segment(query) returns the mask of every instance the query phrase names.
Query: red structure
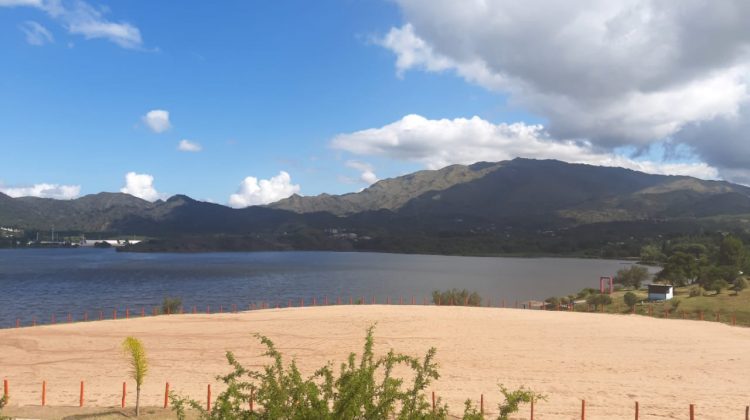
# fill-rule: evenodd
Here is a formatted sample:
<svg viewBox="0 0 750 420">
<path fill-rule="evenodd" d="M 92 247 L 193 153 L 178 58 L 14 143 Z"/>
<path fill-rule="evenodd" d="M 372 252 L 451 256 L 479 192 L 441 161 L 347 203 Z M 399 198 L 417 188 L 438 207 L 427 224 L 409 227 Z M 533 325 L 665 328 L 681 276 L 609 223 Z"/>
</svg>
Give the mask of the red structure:
<svg viewBox="0 0 750 420">
<path fill-rule="evenodd" d="M 607 294 L 611 294 L 614 290 L 613 283 L 613 278 L 611 277 L 600 277 L 600 293 L 604 294 L 606 292 Z M 608 290 L 605 290 L 605 284 L 608 284 Z"/>
</svg>

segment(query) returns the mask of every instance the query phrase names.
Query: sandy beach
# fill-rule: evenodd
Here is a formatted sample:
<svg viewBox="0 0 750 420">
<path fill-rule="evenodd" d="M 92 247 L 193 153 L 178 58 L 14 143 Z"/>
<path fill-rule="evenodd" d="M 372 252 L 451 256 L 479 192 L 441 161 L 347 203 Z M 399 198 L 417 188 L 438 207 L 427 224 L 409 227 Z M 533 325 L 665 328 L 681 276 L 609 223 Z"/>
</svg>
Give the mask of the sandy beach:
<svg viewBox="0 0 750 420">
<path fill-rule="evenodd" d="M 222 389 L 215 376 L 229 371 L 224 354 L 231 349 L 247 367 L 260 367 L 264 362 L 261 345 L 251 335 L 256 332 L 270 337 L 287 358 L 295 358 L 305 375 L 331 360 L 337 366 L 351 352 L 360 353 L 366 328 L 377 322 L 375 336 L 378 355 L 391 349 L 418 356 L 435 346 L 442 377 L 429 388 L 446 401 L 455 414 L 461 414 L 465 398 L 477 400 L 484 393 L 486 412 L 495 412 L 500 398 L 497 383 L 512 387 L 524 385 L 547 395 L 549 400 L 537 404 L 536 419 L 579 419 L 582 398 L 587 402 L 587 419 L 632 419 L 634 401 L 640 401 L 641 418 L 686 419 L 690 403 L 696 406 L 697 418 L 719 420 L 743 417 L 750 385 L 750 329 L 709 322 L 653 319 L 648 317 L 486 308 L 363 305 L 262 310 L 235 314 L 178 315 L 0 330 L 0 376 L 10 382 L 11 407 L 40 405 L 42 380 L 46 380 L 48 406 L 78 406 L 80 380 L 85 381 L 85 406 L 112 407 L 120 405 L 122 382 L 128 379 L 128 405 L 135 404 L 134 385 L 128 378 L 128 366 L 119 346 L 125 336 L 136 336 L 145 343 L 151 366 L 142 394 L 143 404 L 153 407 L 163 404 L 165 382 L 169 382 L 172 389 L 204 402 L 209 382 L 217 394 Z M 517 418 L 529 418 L 526 407 Z"/>
</svg>

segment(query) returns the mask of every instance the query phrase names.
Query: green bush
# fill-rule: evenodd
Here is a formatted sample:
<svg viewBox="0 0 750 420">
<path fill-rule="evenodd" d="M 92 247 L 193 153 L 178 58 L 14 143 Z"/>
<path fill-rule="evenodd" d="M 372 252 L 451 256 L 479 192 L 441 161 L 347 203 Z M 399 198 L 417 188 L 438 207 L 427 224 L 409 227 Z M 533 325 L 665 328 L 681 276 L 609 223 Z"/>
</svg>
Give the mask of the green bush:
<svg viewBox="0 0 750 420">
<path fill-rule="evenodd" d="M 545 302 L 549 308 L 554 309 L 555 309 L 561 304 L 561 300 L 557 297 L 550 297 L 546 299 L 545 298 Z"/>
<path fill-rule="evenodd" d="M 461 420 L 484 420 L 484 416 L 477 408 L 476 404 L 473 403 L 471 399 L 467 399 L 464 404 L 464 414 Z"/>
<path fill-rule="evenodd" d="M 689 297 L 695 297 L 702 296 L 704 292 L 703 288 L 700 286 L 693 286 L 692 288 L 691 286 L 689 293 Z"/>
<path fill-rule="evenodd" d="M 510 414 L 516 413 L 519 409 L 519 405 L 522 403 L 529 403 L 532 401 L 546 400 L 546 396 L 524 388 L 523 385 L 520 389 L 514 390 L 510 390 L 506 388 L 501 384 L 499 384 L 500 390 L 504 397 L 504 401 L 498 405 L 499 415 L 497 420 L 508 420 Z"/>
<path fill-rule="evenodd" d="M 376 358 L 373 352 L 373 326 L 367 330 L 363 353 L 358 362 L 354 353 L 350 354 L 347 362 L 341 364 L 339 375 L 335 377 L 331 363 L 319 369 L 308 379 L 303 378 L 294 361 L 285 366 L 282 356 L 269 338 L 255 334 L 266 347 L 265 355 L 273 360 L 259 371 L 247 371 L 235 358 L 231 352 L 227 352 L 227 359 L 233 370 L 228 375 L 216 377 L 225 383 L 227 389 L 217 397 L 211 411 L 206 411 L 200 402 L 170 394 L 172 408 L 180 420 L 186 419 L 186 408 L 192 408 L 200 419 L 380 419 L 388 418 L 405 419 L 447 419 L 447 407 L 439 399 L 434 412 L 425 395 L 425 390 L 432 381 L 439 378 L 434 358 L 436 350 L 432 347 L 422 359 L 396 353 L 392 349 L 384 356 Z M 392 376 L 393 369 L 398 365 L 406 365 L 413 373 L 410 387 L 403 389 L 404 379 Z M 259 409 L 252 412 L 248 407 L 252 392 Z"/>
<path fill-rule="evenodd" d="M 719 279 L 714 281 L 709 285 L 708 290 L 713 290 L 716 294 L 720 294 L 722 290 L 729 287 L 729 286 L 728 282 L 722 279 Z"/>
<path fill-rule="evenodd" d="M 164 297 L 162 304 L 162 310 L 161 308 L 163 314 L 174 314 L 179 313 L 182 306 L 182 302 L 181 298 Z"/>
<path fill-rule="evenodd" d="M 586 302 L 591 305 L 594 305 L 596 311 L 600 306 L 607 305 L 612 303 L 612 299 L 610 295 L 606 294 L 593 294 L 586 297 Z"/>
<path fill-rule="evenodd" d="M 2 409 L 7 405 L 8 401 L 8 397 L 6 395 L 2 395 L 4 396 L 0 397 L 0 420 L 11 420 L 11 418 L 2 415 Z"/>
<path fill-rule="evenodd" d="M 734 280 L 733 285 L 733 290 L 738 293 L 739 292 L 747 288 L 748 284 L 746 280 L 742 277 L 738 277 Z"/>
<path fill-rule="evenodd" d="M 469 293 L 466 289 L 461 290 L 453 289 L 442 292 L 438 290 L 433 291 L 432 296 L 433 303 L 437 305 L 475 306 L 481 306 L 481 302 L 482 300 L 480 296 L 477 292 L 473 292 Z"/>
<path fill-rule="evenodd" d="M 639 289 L 642 283 L 648 280 L 652 277 L 647 268 L 639 265 L 634 265 L 617 271 L 614 281 L 626 287 L 631 287 L 636 290 Z"/>
<path fill-rule="evenodd" d="M 633 308 L 637 303 L 638 302 L 638 298 L 636 294 L 632 292 L 626 292 L 623 297 L 625 303 L 629 308 Z"/>
</svg>

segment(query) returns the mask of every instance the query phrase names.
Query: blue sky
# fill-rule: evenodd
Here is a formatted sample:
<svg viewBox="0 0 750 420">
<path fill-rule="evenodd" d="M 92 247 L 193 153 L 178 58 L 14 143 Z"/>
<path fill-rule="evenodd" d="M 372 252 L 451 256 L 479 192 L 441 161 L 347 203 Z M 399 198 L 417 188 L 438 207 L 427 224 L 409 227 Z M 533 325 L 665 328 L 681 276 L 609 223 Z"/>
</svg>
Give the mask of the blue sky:
<svg viewBox="0 0 750 420">
<path fill-rule="evenodd" d="M 238 206 L 266 201 L 293 190 L 307 195 L 356 191 L 375 180 L 445 164 L 526 156 L 626 166 L 662 173 L 687 173 L 705 177 L 722 177 L 720 164 L 703 159 L 695 145 L 673 142 L 676 131 L 613 135 L 558 123 L 562 119 L 544 103 L 528 99 L 539 96 L 539 89 L 525 88 L 533 81 L 513 81 L 510 73 L 466 39 L 467 52 L 476 47 L 469 61 L 432 29 L 420 2 L 367 0 L 185 2 L 107 1 L 0 0 L 0 142 L 4 158 L 0 173 L 0 190 L 61 198 L 55 187 L 39 193 L 38 184 L 80 186 L 80 195 L 124 188 L 127 172 L 152 176 L 127 191 L 152 198 L 181 193 L 226 204 L 231 194 L 241 194 Z M 157 134 L 143 119 L 151 110 L 168 110 L 170 128 Z M 703 117 L 687 115 L 673 116 L 681 128 Z M 177 150 L 182 139 L 200 146 L 200 151 L 189 152 Z M 290 180 L 278 178 L 280 193 L 268 182 L 285 170 Z M 729 105 L 719 102 L 711 115 L 720 114 Z M 485 138 L 481 144 L 467 144 L 465 137 Z M 476 71 L 476 62 L 487 66 L 490 75 Z M 442 20 L 449 32 L 451 21 Z"/>
</svg>

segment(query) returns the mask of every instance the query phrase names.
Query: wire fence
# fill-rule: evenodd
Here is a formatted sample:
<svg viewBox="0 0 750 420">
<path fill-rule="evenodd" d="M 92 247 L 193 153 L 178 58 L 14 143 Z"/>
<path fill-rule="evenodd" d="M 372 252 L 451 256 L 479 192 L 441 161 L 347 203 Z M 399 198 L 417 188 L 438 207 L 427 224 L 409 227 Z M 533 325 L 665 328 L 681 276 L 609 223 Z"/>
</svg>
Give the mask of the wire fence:
<svg viewBox="0 0 750 420">
<path fill-rule="evenodd" d="M 370 304 L 401 305 L 468 306 L 488 308 L 497 308 L 552 311 L 643 315 L 657 318 L 695 320 L 720 322 L 735 326 L 749 326 L 748 320 L 738 319 L 737 314 L 733 312 L 709 311 L 698 310 L 688 311 L 651 304 L 640 304 L 629 307 L 616 303 L 605 305 L 598 305 L 581 302 L 562 304 L 551 304 L 538 300 L 519 300 L 507 301 L 503 299 L 486 299 L 480 304 L 473 303 L 468 296 L 461 301 L 453 300 L 443 301 L 439 298 L 425 297 L 419 298 L 415 296 L 383 297 L 361 295 L 357 297 L 351 296 L 344 298 L 315 297 L 280 300 L 268 300 L 252 302 L 242 305 L 234 304 L 213 306 L 209 305 L 201 306 L 196 305 L 172 307 L 168 305 L 115 308 L 108 310 L 86 311 L 77 313 L 69 312 L 60 316 L 59 312 L 43 317 L 33 316 L 29 319 L 16 318 L 10 322 L 0 322 L 0 329 L 30 327 L 69 323 L 139 318 L 161 315 L 235 313 L 255 310 L 310 307 L 341 305 L 366 305 Z"/>
<path fill-rule="evenodd" d="M 85 381 L 81 381 L 76 385 L 78 397 L 78 407 L 83 408 L 86 404 L 86 390 Z M 539 409 L 537 401 L 532 399 L 526 408 L 530 420 L 540 417 L 542 413 Z M 212 397 L 212 384 L 206 384 L 205 398 L 201 401 L 205 403 L 205 409 L 210 412 L 214 407 Z M 48 398 L 47 381 L 42 381 L 40 385 L 39 407 L 46 407 Z M 123 380 L 121 396 L 118 406 L 122 409 L 127 408 L 128 394 L 127 382 Z M 695 420 L 699 413 L 697 406 L 693 404 L 687 404 L 684 409 L 690 420 Z M 166 381 L 163 396 L 163 409 L 170 409 L 170 383 Z M 642 408 L 639 402 L 634 401 L 632 411 L 635 420 L 639 420 L 642 415 Z M 489 410 L 485 410 L 485 395 L 480 393 L 479 404 L 479 411 L 482 416 L 491 414 Z M 3 379 L 3 394 L 7 401 L 11 399 L 9 379 Z M 247 403 L 247 407 L 251 412 L 258 409 L 252 390 Z M 587 416 L 587 402 L 584 398 L 580 403 L 580 419 L 585 420 Z M 434 413 L 438 409 L 437 404 L 438 400 L 436 392 L 432 390 L 431 396 L 432 409 Z M 738 408 L 738 418 L 741 411 L 744 410 L 745 420 L 750 420 L 750 405 Z"/>
</svg>

